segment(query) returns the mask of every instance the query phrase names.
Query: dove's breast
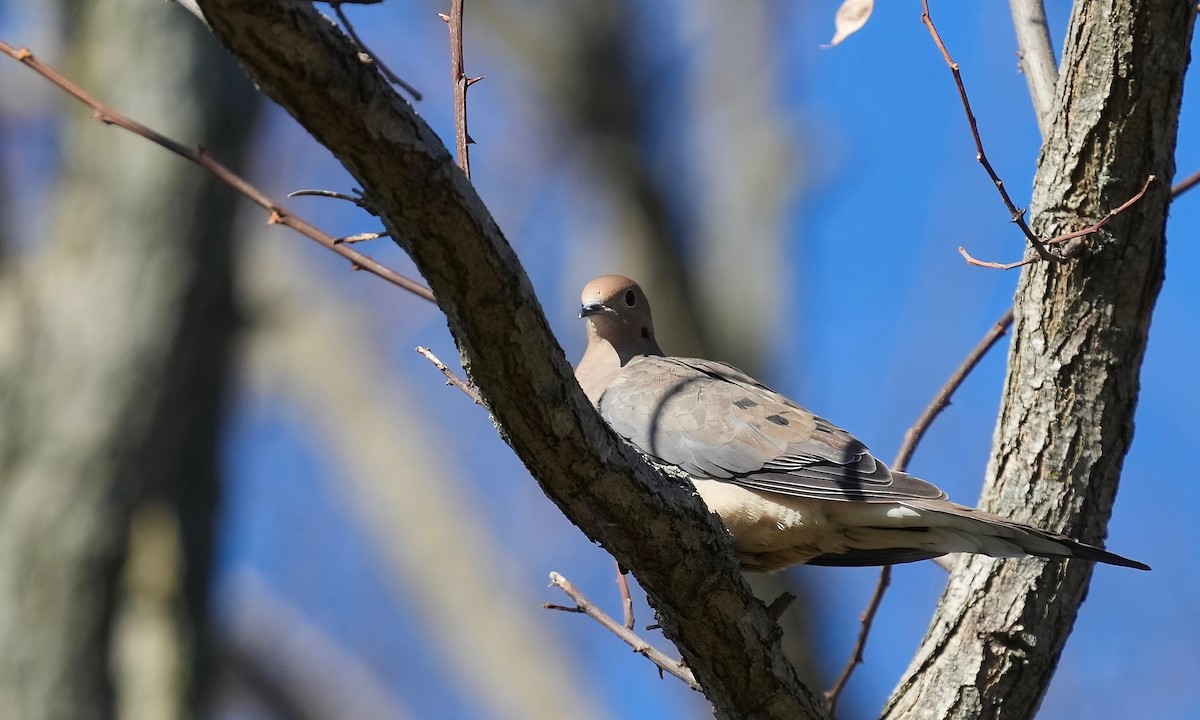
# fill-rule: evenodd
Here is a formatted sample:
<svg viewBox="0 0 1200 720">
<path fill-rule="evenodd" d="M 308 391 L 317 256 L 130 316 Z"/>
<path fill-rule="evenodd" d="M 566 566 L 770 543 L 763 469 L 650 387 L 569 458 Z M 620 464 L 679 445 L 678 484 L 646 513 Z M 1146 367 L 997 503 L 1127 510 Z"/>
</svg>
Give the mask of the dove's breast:
<svg viewBox="0 0 1200 720">
<path fill-rule="evenodd" d="M 749 570 L 774 571 L 824 555 L 845 552 L 847 548 L 842 524 L 832 520 L 826 508 L 829 502 L 750 490 L 731 483 L 712 480 L 693 480 L 694 485 L 707 506 L 720 517 L 733 536 L 734 546 L 743 565 Z"/>
</svg>

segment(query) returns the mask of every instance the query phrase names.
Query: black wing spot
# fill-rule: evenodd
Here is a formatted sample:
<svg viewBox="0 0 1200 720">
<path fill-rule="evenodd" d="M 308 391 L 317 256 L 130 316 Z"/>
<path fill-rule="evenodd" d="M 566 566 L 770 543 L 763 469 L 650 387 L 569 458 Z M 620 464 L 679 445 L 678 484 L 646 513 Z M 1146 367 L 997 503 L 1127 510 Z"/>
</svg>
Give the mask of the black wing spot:
<svg viewBox="0 0 1200 720">
<path fill-rule="evenodd" d="M 733 404 L 738 407 L 744 410 L 754 407 L 758 405 L 758 403 L 748 397 L 743 397 L 734 402 Z"/>
<path fill-rule="evenodd" d="M 789 425 L 789 421 L 785 418 L 777 414 L 769 415 L 765 419 L 772 423 L 781 426 L 785 426 Z"/>
</svg>

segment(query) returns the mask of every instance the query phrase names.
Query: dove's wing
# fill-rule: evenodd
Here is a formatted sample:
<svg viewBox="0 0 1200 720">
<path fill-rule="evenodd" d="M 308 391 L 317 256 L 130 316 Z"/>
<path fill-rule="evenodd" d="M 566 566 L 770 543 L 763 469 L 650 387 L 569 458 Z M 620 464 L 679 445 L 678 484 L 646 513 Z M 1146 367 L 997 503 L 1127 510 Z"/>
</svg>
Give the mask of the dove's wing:
<svg viewBox="0 0 1200 720">
<path fill-rule="evenodd" d="M 793 403 L 730 365 L 697 359 L 647 356 L 632 360 L 600 398 L 599 411 L 614 430 L 656 461 L 677 467 L 695 479 L 711 479 L 733 483 L 751 489 L 813 499 L 870 502 L 891 502 L 920 499 L 935 500 L 947 497 L 938 487 L 903 473 L 893 472 L 852 435 Z"/>
</svg>

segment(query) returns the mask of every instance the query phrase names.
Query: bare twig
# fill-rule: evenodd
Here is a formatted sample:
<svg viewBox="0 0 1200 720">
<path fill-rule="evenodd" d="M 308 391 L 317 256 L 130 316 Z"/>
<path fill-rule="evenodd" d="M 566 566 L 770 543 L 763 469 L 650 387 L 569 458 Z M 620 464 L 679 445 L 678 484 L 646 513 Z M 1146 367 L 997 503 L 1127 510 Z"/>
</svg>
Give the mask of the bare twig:
<svg viewBox="0 0 1200 720">
<path fill-rule="evenodd" d="M 454 90 L 454 108 L 457 162 L 469 180 L 470 176 L 469 146 L 472 142 L 467 130 L 466 94 L 469 87 L 483 78 L 482 76 L 470 78 L 466 76 L 464 66 L 463 31 L 464 0 L 451 0 L 451 8 L 449 14 L 438 13 L 440 17 L 448 24 L 450 39 L 452 79 Z"/>
<path fill-rule="evenodd" d="M 1114 218 L 1127 210 L 1144 196 L 1148 189 L 1156 180 L 1156 176 L 1149 175 L 1140 190 L 1125 202 L 1105 215 L 1101 220 L 1083 229 L 1066 233 L 1046 241 L 1045 245 L 1049 247 L 1058 246 L 1071 240 L 1086 236 L 1098 231 Z M 1037 258 L 1031 258 L 1007 264 L 979 260 L 971 256 L 961 245 L 958 249 L 960 253 L 969 264 L 976 266 L 994 269 L 1008 270 L 1027 265 L 1037 260 Z M 1071 257 L 1075 254 L 1069 250 L 1059 257 L 1066 258 Z"/>
<path fill-rule="evenodd" d="M 303 189 L 290 192 L 287 196 L 289 198 L 305 196 L 313 196 L 330 198 L 342 200 L 350 202 L 374 216 L 378 216 L 378 213 L 374 206 L 361 196 L 342 193 L 334 191 L 319 189 Z"/>
<path fill-rule="evenodd" d="M 36 58 L 27 48 L 13 48 L 0 40 L 0 51 L 21 62 L 92 109 L 97 120 L 121 128 L 150 141 L 206 170 L 223 182 L 268 211 L 270 224 L 282 224 L 295 230 L 351 261 L 355 269 L 363 269 L 430 302 L 436 302 L 432 292 L 427 288 L 366 256 L 353 250 L 295 215 L 227 168 L 201 148 L 193 150 L 118 112 L 87 93 L 67 78 Z"/>
<path fill-rule="evenodd" d="M 935 419 L 949 404 L 953 393 L 957 390 L 986 354 L 1006 333 L 1013 321 L 1013 311 L 1011 307 L 988 331 L 984 336 L 968 354 L 930 402 L 914 424 L 906 433 L 892 465 L 896 471 L 904 471 L 916 448 Z"/>
<path fill-rule="evenodd" d="M 928 0 L 922 0 L 923 12 L 921 18 L 931 35 L 936 45 L 953 76 L 964 110 L 966 114 L 977 153 L 977 160 L 983 167 L 993 182 L 1010 214 L 1011 221 L 1017 225 L 1037 252 L 1040 258 L 1046 261 L 1060 263 L 1066 261 L 1047 249 L 1044 244 L 1030 229 L 1025 219 L 1025 210 L 1016 208 L 1002 181 L 991 165 L 985 153 L 975 117 L 971 108 L 958 65 L 949 54 L 930 16 Z"/>
<path fill-rule="evenodd" d="M 628 581 L 627 574 L 621 566 L 619 562 L 614 560 L 616 572 L 616 579 L 622 604 L 624 620 L 624 626 L 632 630 L 636 623 L 633 610 L 633 604 Z"/>
<path fill-rule="evenodd" d="M 1155 175 L 1149 175 L 1140 190 L 1123 204 L 1112 210 L 1101 220 L 1086 228 L 1061 235 L 1048 241 L 1046 245 L 1057 245 L 1079 237 L 1085 236 L 1097 231 L 1118 215 L 1126 210 L 1143 197 L 1146 192 L 1156 179 Z"/>
<path fill-rule="evenodd" d="M 959 246 L 958 250 L 968 264 L 979 267 L 1003 270 L 1009 270 L 1026 265 L 1031 264 L 1038 259 L 1035 257 L 1011 263 L 1004 264 L 996 262 L 979 260 L 970 255 L 963 246 Z"/>
<path fill-rule="evenodd" d="M 320 189 L 303 189 L 290 192 L 287 197 L 315 196 L 342 200 L 350 202 L 374 216 L 380 215 L 372 204 L 359 195 L 355 195 Z M 390 233 L 382 231 L 367 232 L 336 238 L 335 243 L 339 244 L 346 243 L 350 244 L 390 237 Z M 355 0 L 343 0 L 343 2 L 352 2 Z M 381 0 L 369 0 L 373 1 L 383 1 Z"/>
<path fill-rule="evenodd" d="M 362 2 L 362 0 L 333 0 L 329 3 L 347 33 L 363 55 L 378 67 L 388 81 L 400 87 L 407 92 L 417 101 L 422 101 L 422 94 L 392 71 L 375 53 L 371 51 L 356 33 L 352 25 L 340 7 L 344 4 L 374 4 L 370 2 Z"/>
<path fill-rule="evenodd" d="M 1050 119 L 1058 73 L 1041 0 L 1009 0 L 1022 54 L 1022 69 L 1026 74 L 1041 133 L 1045 137 Z M 1095 232 L 1142 197 L 1155 177 L 1151 175 L 1138 193 L 1094 225 L 1044 242 L 1034 234 L 1025 219 L 1026 210 L 1016 207 L 999 177 L 987 158 L 958 65 L 949 54 L 931 18 L 928 0 L 922 0 L 922 19 L 953 76 L 970 128 L 977 153 L 977 160 L 984 168 L 999 192 L 1012 220 L 1022 231 L 1042 261 L 1065 263 L 1074 255 L 1069 252 L 1058 254 L 1049 249 L 1069 240 Z M 959 251 L 970 265 L 1006 270 L 1030 264 L 1032 259 L 1005 264 L 974 259 L 961 245 Z"/>
<path fill-rule="evenodd" d="M 1013 311 L 1011 307 L 989 330 L 948 379 L 906 433 L 892 465 L 894 470 L 901 471 L 905 469 L 917 446 L 940 413 L 949 405 L 952 395 L 975 368 L 983 357 L 1006 333 L 1013 321 Z M 851 657 L 834 684 L 825 694 L 829 712 L 833 716 L 839 698 L 857 665 L 862 663 L 866 643 L 876 615 L 891 578 L 891 566 L 883 566 L 874 592 L 861 617 L 861 627 Z"/>
<path fill-rule="evenodd" d="M 658 650 L 642 639 L 632 631 L 599 609 L 574 586 L 557 572 L 551 572 L 550 577 L 551 584 L 563 591 L 576 604 L 574 608 L 555 605 L 547 603 L 542 607 L 573 612 L 582 612 L 595 620 L 627 644 L 636 652 L 653 662 L 659 669 L 676 677 L 684 682 L 691 688 L 699 692 L 701 689 L 692 672 L 681 661 L 675 660 Z"/>
<path fill-rule="evenodd" d="M 482 400 L 477 390 L 465 381 L 460 378 L 449 368 L 443 363 L 427 348 L 419 346 L 415 350 L 432 363 L 447 379 L 447 385 L 456 387 L 470 398 L 475 404 L 483 406 Z"/>
<path fill-rule="evenodd" d="M 864 661 L 863 657 L 867 640 L 880 604 L 885 593 L 890 584 L 892 566 L 886 564 L 881 570 L 880 578 L 868 605 L 860 617 L 861 625 L 851 658 L 846 665 L 830 690 L 826 691 L 825 696 L 828 711 L 831 717 L 835 716 L 838 701 L 856 666 Z"/>
<path fill-rule="evenodd" d="M 367 241 L 375 240 L 391 236 L 385 231 L 378 231 L 376 232 L 367 232 L 336 238 L 335 243 L 339 244 L 346 243 L 350 244 Z"/>
<path fill-rule="evenodd" d="M 1058 70 L 1042 0 L 1009 0 L 1020 56 L 1020 68 L 1026 79 L 1039 128 L 1043 139 L 1047 136 L 1051 120 L 1058 76 Z"/>
<path fill-rule="evenodd" d="M 1178 183 L 1172 188 L 1171 195 L 1173 199 L 1196 186 L 1198 184 L 1200 184 L 1200 171 L 1199 170 Z"/>
</svg>

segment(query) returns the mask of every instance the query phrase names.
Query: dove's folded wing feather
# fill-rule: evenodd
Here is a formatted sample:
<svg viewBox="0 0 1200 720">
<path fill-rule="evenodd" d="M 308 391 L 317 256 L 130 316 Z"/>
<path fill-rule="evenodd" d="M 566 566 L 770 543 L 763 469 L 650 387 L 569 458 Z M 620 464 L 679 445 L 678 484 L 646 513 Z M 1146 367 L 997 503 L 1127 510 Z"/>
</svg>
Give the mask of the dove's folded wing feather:
<svg viewBox="0 0 1200 720">
<path fill-rule="evenodd" d="M 893 473 L 853 436 L 793 403 L 729 365 L 697 359 L 647 356 L 632 360 L 599 400 L 600 412 L 614 430 L 655 460 L 681 469 L 694 478 L 724 481 L 757 490 L 813 499 L 879 502 L 945 498 L 945 494 L 933 485 L 903 473 Z"/>
</svg>

